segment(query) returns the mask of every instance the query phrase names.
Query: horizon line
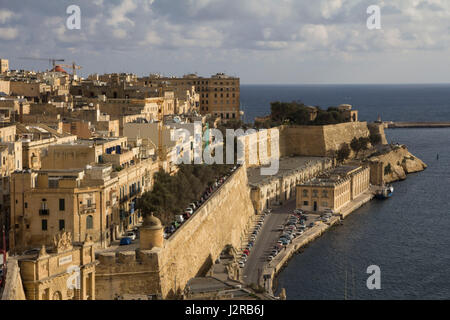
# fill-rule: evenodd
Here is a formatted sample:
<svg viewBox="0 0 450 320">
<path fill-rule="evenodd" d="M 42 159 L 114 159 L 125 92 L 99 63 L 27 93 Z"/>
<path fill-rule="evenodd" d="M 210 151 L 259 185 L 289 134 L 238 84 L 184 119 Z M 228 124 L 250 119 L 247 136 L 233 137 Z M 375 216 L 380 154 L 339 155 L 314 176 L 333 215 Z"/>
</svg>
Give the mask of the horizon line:
<svg viewBox="0 0 450 320">
<path fill-rule="evenodd" d="M 450 82 L 424 82 L 422 83 L 241 83 L 240 85 L 262 85 L 285 86 L 296 86 L 300 85 L 307 86 L 318 86 L 322 85 L 325 86 L 340 85 L 344 86 L 349 85 L 362 85 L 360 86 L 369 85 L 450 85 Z"/>
</svg>

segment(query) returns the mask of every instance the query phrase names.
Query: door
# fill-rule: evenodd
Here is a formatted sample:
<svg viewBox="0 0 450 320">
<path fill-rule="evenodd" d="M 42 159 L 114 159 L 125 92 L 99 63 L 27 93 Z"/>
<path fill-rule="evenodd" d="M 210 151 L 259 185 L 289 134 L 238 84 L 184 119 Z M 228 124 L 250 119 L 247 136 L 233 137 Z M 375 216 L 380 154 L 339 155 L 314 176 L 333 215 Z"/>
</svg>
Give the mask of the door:
<svg viewBox="0 0 450 320">
<path fill-rule="evenodd" d="M 313 209 L 315 213 L 317 210 L 317 201 L 314 201 L 314 209 Z"/>
</svg>

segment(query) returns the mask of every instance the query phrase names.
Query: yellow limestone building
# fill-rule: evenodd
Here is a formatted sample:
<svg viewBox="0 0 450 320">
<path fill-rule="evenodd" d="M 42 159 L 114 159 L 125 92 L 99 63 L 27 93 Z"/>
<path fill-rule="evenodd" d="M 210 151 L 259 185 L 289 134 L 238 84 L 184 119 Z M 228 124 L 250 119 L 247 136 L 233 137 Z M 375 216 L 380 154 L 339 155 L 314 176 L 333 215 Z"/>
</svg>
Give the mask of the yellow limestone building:
<svg viewBox="0 0 450 320">
<path fill-rule="evenodd" d="M 337 211 L 364 192 L 370 188 L 370 170 L 368 166 L 354 166 L 348 165 L 346 166 L 341 166 L 320 175 L 311 181 L 297 185 L 296 202 L 296 207 L 305 211 L 312 212 L 322 212 L 327 209 L 331 209 Z"/>
<path fill-rule="evenodd" d="M 73 246 L 70 232 L 62 232 L 55 235 L 53 239 L 53 246 L 48 252 L 44 245 L 38 253 L 34 252 L 18 258 L 25 295 L 27 300 L 95 300 L 95 266 L 99 263 L 95 259 L 95 255 L 93 243 L 88 236 L 81 245 Z"/>
</svg>

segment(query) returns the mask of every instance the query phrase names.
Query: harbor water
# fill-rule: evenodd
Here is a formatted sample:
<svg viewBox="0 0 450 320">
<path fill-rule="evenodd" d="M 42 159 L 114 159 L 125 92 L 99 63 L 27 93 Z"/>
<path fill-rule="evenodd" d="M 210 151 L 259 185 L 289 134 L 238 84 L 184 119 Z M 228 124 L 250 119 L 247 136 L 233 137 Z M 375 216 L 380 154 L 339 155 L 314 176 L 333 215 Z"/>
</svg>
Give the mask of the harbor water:
<svg viewBox="0 0 450 320">
<path fill-rule="evenodd" d="M 335 226 L 292 258 L 277 278 L 277 295 L 281 288 L 285 288 L 289 299 L 450 299 L 450 275 L 448 271 L 450 263 L 450 167 L 450 128 L 434 129 L 424 128 L 422 129 L 388 129 L 386 133 L 389 141 L 406 144 L 411 152 L 429 165 L 425 171 L 409 175 L 405 181 L 394 183 L 395 191 L 393 196 L 386 200 L 373 200 L 347 217 L 342 225 Z M 367 114 L 370 121 L 374 120 L 380 111 L 387 110 L 393 117 L 388 120 L 425 121 L 426 111 L 430 110 L 428 121 L 450 121 L 450 87 L 446 86 L 446 92 L 440 85 L 435 88 L 426 87 L 418 92 L 427 92 L 434 106 L 425 103 L 427 96 L 421 98 L 423 111 L 420 116 L 412 117 L 418 109 L 418 105 L 408 106 L 409 97 L 402 102 L 401 95 L 406 89 L 402 87 L 394 101 L 389 100 L 379 108 L 373 108 L 369 106 L 372 102 L 366 103 L 361 114 Z M 368 290 L 366 283 L 368 277 L 367 268 L 372 265 L 380 266 L 381 273 L 381 290 Z M 304 100 L 300 92 L 290 100 Z M 272 100 L 289 101 L 282 96 Z M 308 104 L 320 105 L 319 102 L 312 101 Z M 259 114 L 261 110 L 253 110 L 252 114 Z M 434 96 L 436 90 L 441 93 L 439 97 Z M 321 96 L 322 101 L 333 98 Z M 257 105 L 257 102 L 250 102 L 246 105 Z M 390 92 L 387 97 L 393 97 L 394 93 Z M 246 96 L 244 86 L 242 96 Z M 339 100 L 338 103 L 351 103 Z M 360 106 L 353 103 L 358 110 Z M 262 92 L 268 92 L 262 88 Z"/>
</svg>

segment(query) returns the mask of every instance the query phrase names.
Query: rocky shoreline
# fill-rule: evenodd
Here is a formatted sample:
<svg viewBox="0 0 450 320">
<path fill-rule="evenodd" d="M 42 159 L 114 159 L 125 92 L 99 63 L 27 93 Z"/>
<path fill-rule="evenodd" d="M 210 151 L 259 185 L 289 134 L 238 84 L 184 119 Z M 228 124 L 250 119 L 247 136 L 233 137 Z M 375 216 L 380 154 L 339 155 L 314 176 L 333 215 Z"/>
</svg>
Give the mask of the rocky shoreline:
<svg viewBox="0 0 450 320">
<path fill-rule="evenodd" d="M 371 162 L 382 162 L 384 167 L 384 179 L 385 183 L 390 183 L 392 182 L 406 179 L 407 174 L 418 172 L 425 170 L 427 166 L 423 161 L 411 154 L 405 145 L 389 145 L 390 150 L 385 150 L 378 154 L 370 156 L 368 159 Z"/>
</svg>

